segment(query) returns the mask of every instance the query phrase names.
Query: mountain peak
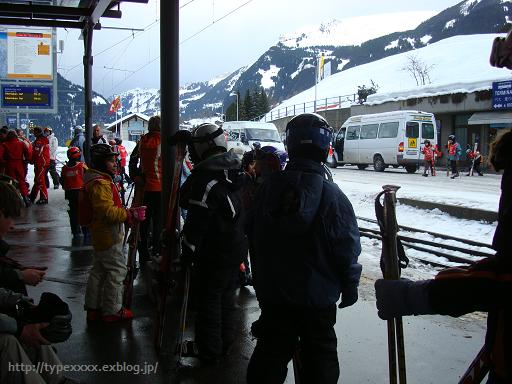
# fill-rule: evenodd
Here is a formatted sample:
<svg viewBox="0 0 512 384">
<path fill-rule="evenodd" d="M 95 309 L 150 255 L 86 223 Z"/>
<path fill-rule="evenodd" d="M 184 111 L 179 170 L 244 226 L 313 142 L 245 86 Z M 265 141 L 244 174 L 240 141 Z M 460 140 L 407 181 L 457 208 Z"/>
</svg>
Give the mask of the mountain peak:
<svg viewBox="0 0 512 384">
<path fill-rule="evenodd" d="M 435 11 L 419 11 L 415 12 L 402 12 L 387 14 L 372 15 L 349 18 L 340 20 L 334 19 L 328 22 L 324 22 L 319 25 L 309 26 L 288 34 L 281 35 L 278 42 L 290 48 L 301 48 L 315 46 L 344 46 L 359 45 L 364 42 L 396 31 L 396 26 L 400 25 L 403 30 L 408 30 L 416 28 L 420 23 L 435 15 Z"/>
</svg>

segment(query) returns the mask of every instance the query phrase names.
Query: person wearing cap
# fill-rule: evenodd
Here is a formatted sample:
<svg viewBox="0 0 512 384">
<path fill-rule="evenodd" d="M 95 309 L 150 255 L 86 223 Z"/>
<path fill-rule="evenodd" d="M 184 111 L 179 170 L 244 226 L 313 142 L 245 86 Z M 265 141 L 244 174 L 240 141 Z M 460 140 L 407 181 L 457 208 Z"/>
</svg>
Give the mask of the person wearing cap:
<svg viewBox="0 0 512 384">
<path fill-rule="evenodd" d="M 117 171 L 117 155 L 108 144 L 100 143 L 91 146 L 91 167 L 84 172 L 84 191 L 92 213 L 92 220 L 89 225 L 93 249 L 93 264 L 88 279 L 85 297 L 85 308 L 87 312 L 87 322 L 93 322 L 101 319 L 105 322 L 116 322 L 133 318 L 133 312 L 122 306 L 123 284 L 127 271 L 122 247 L 124 223 L 132 224 L 135 220 L 142 221 L 144 216 L 139 216 L 133 213 L 137 208 L 123 208 L 118 189 L 112 180 Z"/>
<path fill-rule="evenodd" d="M 36 138 L 33 143 L 32 162 L 34 165 L 34 184 L 30 193 L 29 197 L 32 203 L 34 202 L 38 195 L 40 195 L 36 204 L 41 205 L 48 204 L 48 195 L 45 178 L 50 161 L 50 156 L 49 143 L 48 139 L 44 136 L 42 128 L 35 126 L 33 132 Z"/>
<path fill-rule="evenodd" d="M 60 182 L 65 192 L 65 199 L 68 200 L 69 208 L 68 213 L 72 235 L 74 240 L 76 240 L 82 235 L 86 234 L 86 228 L 80 228 L 78 216 L 79 192 L 83 185 L 83 179 L 84 173 L 87 168 L 84 162 L 80 162 L 81 152 L 78 147 L 70 147 L 67 151 L 67 155 L 68 161 L 63 166 L 61 170 Z"/>
<path fill-rule="evenodd" d="M 325 119 L 318 114 L 306 113 L 295 117 L 286 125 L 286 144 L 290 161 L 284 171 L 268 174 L 256 192 L 253 208 L 248 220 L 248 233 L 255 253 L 251 253 L 253 271 L 253 283 L 261 310 L 260 318 L 252 325 L 251 331 L 258 341 L 249 362 L 247 373 L 247 383 L 284 383 L 287 375 L 287 365 L 297 351 L 301 362 L 300 377 L 301 382 L 331 384 L 337 383 L 340 372 L 338 359 L 336 334 L 334 328 L 336 321 L 336 302 L 341 298 L 339 309 L 355 304 L 358 298 L 358 286 L 362 268 L 357 259 L 361 251 L 358 226 L 351 203 L 336 184 L 326 179 L 323 164 L 327 158 L 333 130 Z"/>
<path fill-rule="evenodd" d="M 79 161 L 84 162 L 85 160 L 83 152 L 84 148 L 83 147 L 85 141 L 85 137 L 83 133 L 83 128 L 80 126 L 75 126 L 74 131 L 74 136 L 70 143 L 70 147 L 79 147 L 81 156 Z"/>
<path fill-rule="evenodd" d="M 55 136 L 51 127 L 46 127 L 44 131 L 47 138 L 48 138 L 49 144 L 50 156 L 50 160 L 49 164 L 48 171 L 52 179 L 54 189 L 59 189 L 59 176 L 56 170 L 56 155 L 58 147 L 58 140 L 56 136 Z M 47 174 L 46 177 L 47 179 Z"/>
</svg>

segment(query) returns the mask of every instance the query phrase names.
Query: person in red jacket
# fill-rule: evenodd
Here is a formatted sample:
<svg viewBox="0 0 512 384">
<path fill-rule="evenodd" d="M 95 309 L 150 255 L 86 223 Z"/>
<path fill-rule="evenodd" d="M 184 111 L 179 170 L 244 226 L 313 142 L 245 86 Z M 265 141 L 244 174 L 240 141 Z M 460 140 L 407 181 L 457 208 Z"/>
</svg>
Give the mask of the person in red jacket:
<svg viewBox="0 0 512 384">
<path fill-rule="evenodd" d="M 68 212 L 70 223 L 70 227 L 73 235 L 73 239 L 76 240 L 82 234 L 78 219 L 79 191 L 83 185 L 83 180 L 84 172 L 87 167 L 84 163 L 80 161 L 81 157 L 81 150 L 77 147 L 70 147 L 67 151 L 68 162 L 62 167 L 60 179 L 60 184 L 62 185 L 65 192 L 65 199 L 68 200 L 69 208 Z"/>
<path fill-rule="evenodd" d="M 161 140 L 160 133 L 160 116 L 153 116 L 148 123 L 148 128 L 149 132 L 142 137 L 139 144 L 139 151 L 143 182 L 144 180 L 144 196 L 143 205 L 147 206 L 146 215 L 147 219 L 141 223 L 141 240 L 139 249 L 140 261 L 143 262 L 149 260 L 148 239 L 149 222 L 152 220 L 153 227 L 152 246 L 152 254 L 155 256 L 160 253 L 160 236 L 162 215 L 161 196 L 162 186 L 161 155 L 160 144 Z"/>
<path fill-rule="evenodd" d="M 32 158 L 32 144 L 25 135 L 25 131 L 19 127 L 16 131 L 16 132 L 20 141 L 24 143 L 24 144 L 27 148 L 27 155 L 24 160 L 25 181 L 26 187 L 27 185 L 27 190 L 29 189 L 29 185 L 27 181 L 26 182 L 26 177 L 28 173 L 28 165 L 30 162 Z"/>
<path fill-rule="evenodd" d="M 18 182 L 18 188 L 27 208 L 30 204 L 28 197 L 28 189 L 25 180 L 26 175 L 24 161 L 28 156 L 28 148 L 23 142 L 19 140 L 16 131 L 12 130 L 9 130 L 6 140 L 1 144 L 3 148 L 3 159 L 5 163 L 5 174 L 6 174 Z"/>
<path fill-rule="evenodd" d="M 424 155 L 424 171 L 423 176 L 428 177 L 428 170 L 430 170 L 431 175 L 435 177 L 434 162 L 434 149 L 429 140 L 425 140 L 424 142 L 424 146 L 421 151 Z"/>
<path fill-rule="evenodd" d="M 48 204 L 48 194 L 45 181 L 45 177 L 50 161 L 49 141 L 44 135 L 41 127 L 35 127 L 33 131 L 36 138 L 33 144 L 32 163 L 34 166 L 34 184 L 30 193 L 30 199 L 33 203 L 40 193 L 40 199 L 35 203 L 39 205 Z"/>
</svg>

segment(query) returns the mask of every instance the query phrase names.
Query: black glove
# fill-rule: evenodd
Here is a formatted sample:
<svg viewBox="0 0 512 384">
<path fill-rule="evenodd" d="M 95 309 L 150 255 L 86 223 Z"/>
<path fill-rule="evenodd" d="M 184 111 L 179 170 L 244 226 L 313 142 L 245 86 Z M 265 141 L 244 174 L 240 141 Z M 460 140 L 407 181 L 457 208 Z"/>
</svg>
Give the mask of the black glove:
<svg viewBox="0 0 512 384">
<path fill-rule="evenodd" d="M 358 299 L 358 291 L 357 286 L 348 286 L 350 287 L 346 287 L 342 288 L 342 293 L 341 300 L 338 306 L 338 308 L 344 308 L 352 305 L 356 303 Z"/>
<path fill-rule="evenodd" d="M 173 136 L 172 135 L 169 139 L 169 144 L 171 145 L 175 145 L 178 143 L 183 143 L 187 144 L 191 141 L 192 135 L 190 131 L 186 129 L 185 129 L 177 131 Z"/>
<path fill-rule="evenodd" d="M 188 246 L 183 244 L 182 248 L 181 257 L 182 263 L 185 267 L 190 268 L 192 269 L 197 263 L 197 256 L 194 251 L 191 250 Z"/>
<path fill-rule="evenodd" d="M 407 279 L 393 280 L 388 280 L 380 279 L 375 282 L 375 286 L 377 302 L 378 315 L 381 319 L 386 320 L 401 316 L 428 314 L 435 314 L 430 304 L 428 296 L 428 289 L 429 280 L 415 282 Z"/>
</svg>

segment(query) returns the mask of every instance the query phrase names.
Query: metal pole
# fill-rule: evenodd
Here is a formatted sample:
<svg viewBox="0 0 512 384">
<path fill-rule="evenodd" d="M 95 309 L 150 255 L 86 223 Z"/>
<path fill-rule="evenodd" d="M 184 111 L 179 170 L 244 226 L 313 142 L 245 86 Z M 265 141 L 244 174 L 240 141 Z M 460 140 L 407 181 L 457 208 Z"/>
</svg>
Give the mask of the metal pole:
<svg viewBox="0 0 512 384">
<path fill-rule="evenodd" d="M 237 91 L 236 95 L 237 105 L 237 113 L 236 118 L 237 116 L 236 120 L 239 121 L 239 95 Z"/>
<path fill-rule="evenodd" d="M 171 186 L 175 165 L 175 147 L 169 144 L 169 139 L 173 134 L 177 132 L 179 125 L 179 1 L 172 1 L 160 0 L 160 4 L 161 20 L 166 20 L 160 24 L 160 49 L 161 53 L 160 66 L 161 88 L 161 133 L 162 179 L 162 207 L 166 211 L 169 204 Z"/>
<path fill-rule="evenodd" d="M 90 149 L 92 133 L 92 106 L 93 108 L 92 99 L 92 72 L 93 60 L 92 53 L 93 23 L 87 22 L 83 30 L 84 46 L 84 54 L 83 58 L 84 72 L 84 94 L 85 116 L 85 141 L 83 147 L 85 160 L 87 164 L 90 164 Z"/>
<path fill-rule="evenodd" d="M 316 114 L 317 110 L 317 92 L 318 74 L 318 58 L 316 58 L 315 73 L 315 79 L 314 98 L 314 111 Z"/>
</svg>

